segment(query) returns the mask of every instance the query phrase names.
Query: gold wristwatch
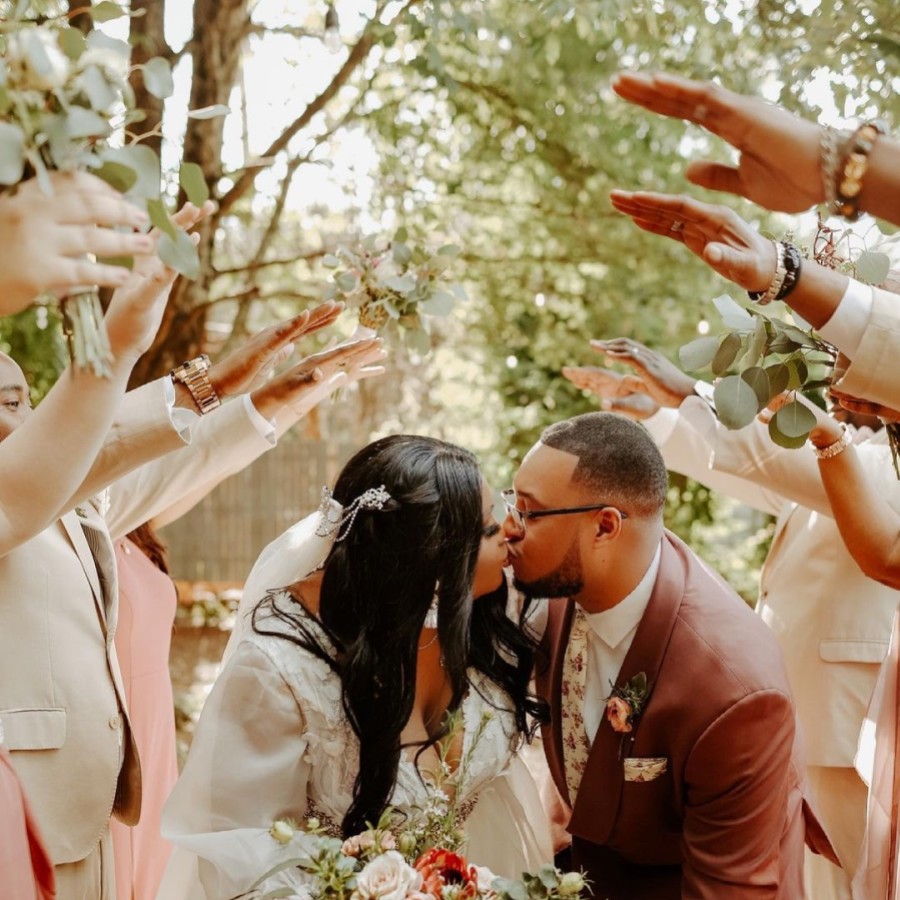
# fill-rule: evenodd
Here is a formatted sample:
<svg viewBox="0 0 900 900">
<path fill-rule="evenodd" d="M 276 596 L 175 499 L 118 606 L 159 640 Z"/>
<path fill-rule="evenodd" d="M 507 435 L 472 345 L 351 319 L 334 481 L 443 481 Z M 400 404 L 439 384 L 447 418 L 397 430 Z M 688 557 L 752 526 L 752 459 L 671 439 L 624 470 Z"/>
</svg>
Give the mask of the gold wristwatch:
<svg viewBox="0 0 900 900">
<path fill-rule="evenodd" d="M 172 370 L 170 374 L 174 381 L 184 384 L 190 392 L 199 410 L 201 415 L 208 413 L 220 406 L 221 402 L 212 385 L 208 373 L 210 362 L 206 353 L 189 360 Z"/>
</svg>

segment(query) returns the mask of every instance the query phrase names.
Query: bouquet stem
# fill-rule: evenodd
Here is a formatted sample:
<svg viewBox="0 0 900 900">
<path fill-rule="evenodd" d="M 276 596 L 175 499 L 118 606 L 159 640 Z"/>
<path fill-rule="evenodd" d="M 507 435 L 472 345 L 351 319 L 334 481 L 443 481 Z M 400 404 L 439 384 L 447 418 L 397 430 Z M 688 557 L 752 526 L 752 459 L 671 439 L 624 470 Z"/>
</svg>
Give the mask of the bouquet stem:
<svg viewBox="0 0 900 900">
<path fill-rule="evenodd" d="M 103 313 L 98 290 L 94 288 L 71 295 L 63 299 L 60 305 L 63 323 L 63 329 L 71 362 L 77 369 L 82 370 L 90 367 L 97 377 L 110 377 L 112 373 L 111 364 L 113 357 L 103 318 Z"/>
</svg>

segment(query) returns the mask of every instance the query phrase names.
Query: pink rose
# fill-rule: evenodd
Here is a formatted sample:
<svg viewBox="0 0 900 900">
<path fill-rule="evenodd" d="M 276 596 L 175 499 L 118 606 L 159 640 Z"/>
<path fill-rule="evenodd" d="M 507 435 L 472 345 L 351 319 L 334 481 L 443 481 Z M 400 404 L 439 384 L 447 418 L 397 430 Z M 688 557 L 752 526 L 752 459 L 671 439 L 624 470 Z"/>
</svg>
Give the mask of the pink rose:
<svg viewBox="0 0 900 900">
<path fill-rule="evenodd" d="M 621 733 L 628 733 L 632 731 L 632 726 L 628 720 L 632 713 L 632 709 L 630 704 L 622 698 L 614 696 L 609 698 L 606 709 L 606 716 L 614 731 Z"/>
<path fill-rule="evenodd" d="M 367 864 L 357 877 L 356 887 L 350 900 L 404 900 L 420 892 L 423 884 L 422 875 L 408 864 L 399 852 L 391 850 L 377 857 Z"/>
<path fill-rule="evenodd" d="M 367 831 L 351 837 L 345 840 L 342 846 L 341 851 L 345 856 L 358 857 L 364 852 L 370 850 L 375 847 L 375 836 L 371 831 Z"/>
</svg>

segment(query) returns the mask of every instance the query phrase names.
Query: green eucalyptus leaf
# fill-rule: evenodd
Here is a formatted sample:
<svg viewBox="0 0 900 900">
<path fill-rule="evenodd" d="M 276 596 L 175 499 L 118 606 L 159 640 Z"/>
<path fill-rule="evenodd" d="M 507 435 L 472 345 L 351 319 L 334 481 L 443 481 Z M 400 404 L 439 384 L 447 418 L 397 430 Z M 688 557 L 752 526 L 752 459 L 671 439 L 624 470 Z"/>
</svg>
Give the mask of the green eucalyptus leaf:
<svg viewBox="0 0 900 900">
<path fill-rule="evenodd" d="M 339 290 L 345 293 L 349 293 L 353 291 L 357 288 L 359 281 L 358 277 L 354 273 L 348 272 L 342 272 L 336 277 L 335 282 Z"/>
<path fill-rule="evenodd" d="M 769 351 L 773 353 L 785 354 L 792 353 L 799 349 L 802 345 L 791 338 L 782 326 L 778 333 L 769 344 Z"/>
<path fill-rule="evenodd" d="M 789 372 L 788 390 L 795 390 L 801 387 L 808 377 L 808 367 L 802 358 L 796 357 L 785 361 L 787 367 Z"/>
<path fill-rule="evenodd" d="M 782 432 L 777 423 L 777 415 L 771 418 L 769 422 L 768 429 L 769 435 L 772 441 L 777 445 L 787 449 L 797 449 L 801 447 L 805 444 L 807 436 L 791 437 Z"/>
<path fill-rule="evenodd" d="M 11 185 L 16 184 L 21 180 L 24 173 L 25 153 L 25 135 L 21 128 L 13 123 L 0 121 L 0 184 Z"/>
<path fill-rule="evenodd" d="M 58 36 L 60 47 L 70 60 L 74 62 L 78 60 L 84 52 L 87 46 L 85 38 L 83 34 L 79 29 L 72 27 L 59 28 Z"/>
<path fill-rule="evenodd" d="M 81 83 L 91 105 L 95 111 L 103 112 L 111 108 L 118 98 L 118 93 L 109 83 L 103 73 L 98 66 L 91 65 L 85 68 L 81 76 Z"/>
<path fill-rule="evenodd" d="M 151 199 L 159 198 L 160 192 L 160 165 L 158 157 L 149 147 L 139 144 L 133 144 L 123 147 L 106 149 L 101 154 L 101 159 L 116 162 L 133 169 L 137 174 L 137 180 L 129 192 L 129 196 Z"/>
<path fill-rule="evenodd" d="M 712 301 L 720 314 L 726 327 L 734 331 L 745 333 L 752 332 L 755 326 L 754 318 L 729 295 L 723 294 Z"/>
<path fill-rule="evenodd" d="M 340 265 L 340 258 L 333 254 L 326 254 L 322 260 L 322 265 L 327 268 L 335 268 Z"/>
<path fill-rule="evenodd" d="M 449 315 L 453 310 L 455 303 L 453 295 L 445 291 L 438 291 L 426 300 L 422 302 L 421 306 L 422 312 L 428 315 L 443 316 Z"/>
<path fill-rule="evenodd" d="M 450 244 L 442 246 L 437 252 L 439 256 L 457 257 L 461 251 L 459 247 L 455 245 Z"/>
<path fill-rule="evenodd" d="M 880 285 L 886 280 L 890 269 L 890 257 L 885 253 L 873 251 L 867 251 L 860 254 L 855 263 L 856 276 L 859 280 L 869 284 Z"/>
<path fill-rule="evenodd" d="M 168 266 L 188 278 L 193 280 L 199 276 L 200 267 L 197 249 L 190 237 L 186 232 L 177 229 L 174 241 L 167 233 L 161 235 L 158 246 L 158 256 Z"/>
<path fill-rule="evenodd" d="M 784 326 L 782 333 L 795 342 L 804 347 L 812 348 L 816 348 L 816 342 L 813 337 L 795 326 L 789 324 Z"/>
<path fill-rule="evenodd" d="M 324 302 L 330 300 L 335 299 L 337 295 L 337 286 L 333 283 L 328 283 L 325 287 L 322 293 L 322 301 Z"/>
<path fill-rule="evenodd" d="M 736 359 L 742 347 L 742 339 L 740 334 L 733 332 L 726 335 L 722 340 L 713 359 L 711 364 L 712 372 L 716 375 L 724 375 L 729 370 Z"/>
<path fill-rule="evenodd" d="M 147 200 L 147 211 L 150 218 L 151 224 L 165 234 L 173 241 L 177 240 L 178 229 L 172 221 L 164 202 L 161 198 Z"/>
<path fill-rule="evenodd" d="M 218 104 L 187 111 L 187 118 L 196 120 L 208 119 L 230 114 L 230 108 L 223 104 Z"/>
<path fill-rule="evenodd" d="M 396 320 L 400 320 L 401 314 L 399 310 L 395 304 L 385 297 L 380 301 L 392 319 Z"/>
<path fill-rule="evenodd" d="M 396 242 L 392 244 L 391 250 L 393 259 L 398 265 L 403 266 L 407 265 L 412 259 L 412 253 L 409 247 L 403 243 Z"/>
<path fill-rule="evenodd" d="M 813 412 L 806 407 L 803 403 L 793 400 L 777 411 L 773 418 L 777 424 L 777 428 L 782 434 L 791 439 L 802 438 L 804 441 L 816 423 L 816 418 Z"/>
<path fill-rule="evenodd" d="M 186 162 L 181 164 L 179 175 L 180 184 L 190 202 L 200 208 L 209 198 L 209 190 L 202 169 L 197 163 Z"/>
<path fill-rule="evenodd" d="M 386 278 L 383 282 L 384 286 L 401 294 L 407 294 L 414 290 L 417 282 L 415 277 L 409 274 L 401 276 L 393 276 Z"/>
<path fill-rule="evenodd" d="M 708 366 L 716 355 L 719 345 L 719 338 L 715 336 L 704 336 L 690 342 L 679 349 L 679 357 L 682 367 L 688 371 L 695 371 Z"/>
<path fill-rule="evenodd" d="M 740 373 L 740 377 L 753 389 L 757 397 L 758 405 L 757 411 L 762 410 L 768 403 L 771 398 L 770 382 L 767 374 L 765 370 L 757 365 L 746 369 Z"/>
<path fill-rule="evenodd" d="M 145 86 L 148 92 L 158 99 L 166 99 L 172 96 L 174 89 L 171 67 L 167 60 L 160 57 L 154 57 L 139 67 L 142 71 Z"/>
<path fill-rule="evenodd" d="M 92 173 L 122 193 L 126 193 L 137 181 L 138 176 L 135 170 L 123 164 L 110 160 L 106 160 Z"/>
<path fill-rule="evenodd" d="M 404 227 L 400 227 L 396 232 L 393 238 L 393 242 L 398 243 L 406 243 L 408 239 L 408 230 Z"/>
<path fill-rule="evenodd" d="M 757 395 L 751 386 L 739 375 L 732 375 L 719 380 L 714 387 L 714 402 L 719 420 L 729 429 L 740 429 L 751 423 L 758 412 L 758 402 Z"/>
<path fill-rule="evenodd" d="M 111 133 L 111 127 L 107 118 L 92 110 L 77 106 L 72 106 L 65 115 L 66 127 L 69 136 L 73 138 L 104 137 Z"/>
<path fill-rule="evenodd" d="M 777 363 L 764 368 L 769 379 L 770 389 L 770 399 L 782 393 L 788 389 L 790 378 L 790 370 L 786 364 L 782 363 Z"/>
<path fill-rule="evenodd" d="M 118 54 L 125 60 L 130 60 L 131 52 L 131 46 L 126 41 L 112 37 L 97 29 L 91 30 L 86 39 L 87 46 L 92 49 L 99 49 L 110 50 Z"/>
<path fill-rule="evenodd" d="M 123 17 L 128 13 L 118 4 L 109 0 L 100 0 L 102 1 L 89 8 L 90 15 L 95 23 L 102 23 Z"/>
<path fill-rule="evenodd" d="M 761 317 L 755 317 L 754 329 L 752 334 L 749 339 L 748 345 L 744 360 L 745 365 L 749 367 L 755 367 L 762 357 L 764 352 L 766 343 L 768 336 L 766 325 L 766 321 Z"/>
<path fill-rule="evenodd" d="M 429 337 L 424 331 L 416 329 L 408 329 L 404 331 L 404 342 L 410 350 L 424 356 L 429 353 L 431 349 L 431 343 Z"/>
<path fill-rule="evenodd" d="M 459 283 L 452 283 L 447 286 L 451 293 L 455 296 L 458 301 L 463 302 L 468 301 L 468 295 L 464 286 Z"/>
</svg>

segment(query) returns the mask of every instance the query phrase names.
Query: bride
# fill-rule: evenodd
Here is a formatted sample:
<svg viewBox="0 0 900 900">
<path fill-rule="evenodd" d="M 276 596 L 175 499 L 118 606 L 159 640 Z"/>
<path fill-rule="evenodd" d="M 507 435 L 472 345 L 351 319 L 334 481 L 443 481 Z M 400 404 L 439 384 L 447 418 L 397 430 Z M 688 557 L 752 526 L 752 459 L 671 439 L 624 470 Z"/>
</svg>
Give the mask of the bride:
<svg viewBox="0 0 900 900">
<path fill-rule="evenodd" d="M 427 437 L 400 435 L 376 441 L 358 452 L 347 464 L 319 510 L 266 548 L 246 585 L 245 598 L 259 601 L 235 641 L 200 718 L 189 757 L 163 815 L 163 834 L 179 847 L 160 895 L 223 899 L 240 894 L 280 860 L 278 845 L 267 833 L 275 820 L 315 818 L 337 837 L 360 833 L 390 805 L 401 812 L 425 807 L 443 766 L 452 772 L 442 789 L 453 794 L 465 820 L 468 861 L 515 879 L 552 860 L 549 835 L 537 793 L 518 751 L 524 739 L 548 713 L 544 704 L 528 692 L 536 640 L 509 617 L 505 541 L 493 513 L 493 499 L 471 452 Z M 295 870 L 271 878 L 262 888 L 302 887 L 307 876 Z"/>
</svg>

